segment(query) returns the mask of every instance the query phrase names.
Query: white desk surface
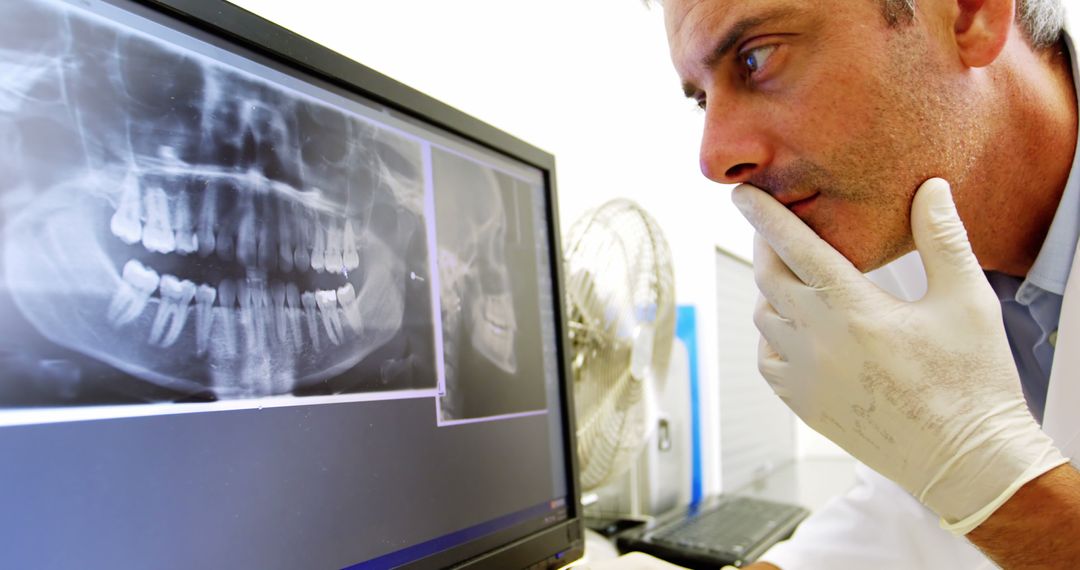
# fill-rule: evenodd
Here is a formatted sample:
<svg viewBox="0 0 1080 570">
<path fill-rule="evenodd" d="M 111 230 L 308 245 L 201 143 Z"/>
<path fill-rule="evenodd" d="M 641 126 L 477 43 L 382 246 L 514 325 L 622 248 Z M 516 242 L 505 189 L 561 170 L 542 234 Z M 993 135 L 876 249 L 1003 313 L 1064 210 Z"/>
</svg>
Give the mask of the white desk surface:
<svg viewBox="0 0 1080 570">
<path fill-rule="evenodd" d="M 822 457 L 799 459 L 778 468 L 767 476 L 732 492 L 756 497 L 801 505 L 813 511 L 819 509 L 832 498 L 849 490 L 855 483 L 855 460 L 849 457 Z"/>
</svg>

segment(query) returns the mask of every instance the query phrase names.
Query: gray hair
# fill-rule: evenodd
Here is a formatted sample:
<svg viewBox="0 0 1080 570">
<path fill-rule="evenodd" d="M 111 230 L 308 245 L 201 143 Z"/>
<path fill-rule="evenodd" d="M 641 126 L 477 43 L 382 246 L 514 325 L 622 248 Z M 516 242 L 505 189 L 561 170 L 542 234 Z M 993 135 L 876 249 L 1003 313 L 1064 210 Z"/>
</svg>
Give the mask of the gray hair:
<svg viewBox="0 0 1080 570">
<path fill-rule="evenodd" d="M 1022 33 L 1033 48 L 1038 50 L 1051 47 L 1061 39 L 1065 24 L 1065 10 L 1061 0 L 1017 0 L 1016 11 L 1016 19 Z M 883 0 L 884 15 L 890 25 L 910 21 L 914 16 L 916 0 Z"/>
</svg>

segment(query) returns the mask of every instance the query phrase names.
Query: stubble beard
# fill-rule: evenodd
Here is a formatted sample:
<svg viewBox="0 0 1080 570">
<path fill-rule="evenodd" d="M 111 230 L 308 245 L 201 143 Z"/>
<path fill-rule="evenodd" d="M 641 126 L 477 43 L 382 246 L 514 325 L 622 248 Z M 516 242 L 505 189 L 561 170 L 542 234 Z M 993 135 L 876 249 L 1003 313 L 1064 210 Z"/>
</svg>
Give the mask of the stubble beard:
<svg viewBox="0 0 1080 570">
<path fill-rule="evenodd" d="M 911 203 L 919 186 L 930 177 L 943 177 L 951 184 L 954 196 L 961 195 L 977 160 L 987 129 L 967 107 L 955 86 L 948 84 L 946 71 L 937 65 L 920 37 L 910 28 L 895 30 L 887 43 L 892 51 L 890 70 L 878 77 L 871 90 L 877 120 L 862 131 L 853 141 L 820 160 L 804 158 L 783 167 L 771 169 L 753 181 L 755 185 L 777 194 L 802 195 L 814 191 L 820 193 L 821 207 L 804 222 L 864 273 L 878 268 L 915 249 L 910 220 Z M 859 214 L 841 218 L 837 206 Z"/>
</svg>

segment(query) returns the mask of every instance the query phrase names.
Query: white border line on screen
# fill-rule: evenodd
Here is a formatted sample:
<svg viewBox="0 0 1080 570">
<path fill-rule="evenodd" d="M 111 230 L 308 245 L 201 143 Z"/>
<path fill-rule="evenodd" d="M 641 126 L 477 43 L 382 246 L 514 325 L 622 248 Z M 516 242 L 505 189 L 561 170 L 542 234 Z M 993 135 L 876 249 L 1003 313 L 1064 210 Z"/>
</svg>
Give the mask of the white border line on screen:
<svg viewBox="0 0 1080 570">
<path fill-rule="evenodd" d="M 437 426 L 442 427 L 487 422 L 501 421 L 511 419 L 545 415 L 551 412 L 547 409 L 533 410 L 529 411 L 471 418 L 466 418 L 450 420 L 442 420 L 440 398 L 435 397 Z"/>
<path fill-rule="evenodd" d="M 261 398 L 228 400 L 202 403 L 159 403 L 37 408 L 11 408 L 0 410 L 0 427 L 139 417 L 241 410 L 333 404 L 341 403 L 430 398 L 437 399 L 436 388 L 380 392 L 371 392 L 321 396 L 278 396 Z"/>
</svg>

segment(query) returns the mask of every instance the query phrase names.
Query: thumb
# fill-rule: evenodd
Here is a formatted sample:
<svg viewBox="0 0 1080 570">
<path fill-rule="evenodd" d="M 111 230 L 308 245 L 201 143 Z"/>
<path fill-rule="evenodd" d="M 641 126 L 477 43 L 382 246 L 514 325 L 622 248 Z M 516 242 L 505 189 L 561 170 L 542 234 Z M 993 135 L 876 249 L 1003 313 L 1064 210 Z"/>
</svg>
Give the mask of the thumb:
<svg viewBox="0 0 1080 570">
<path fill-rule="evenodd" d="M 931 178 L 922 184 L 914 197 L 911 214 L 912 234 L 926 271 L 929 291 L 944 288 L 948 289 L 973 277 L 983 280 L 983 273 L 972 251 L 965 228 L 957 213 L 948 182 L 939 178 Z"/>
</svg>

